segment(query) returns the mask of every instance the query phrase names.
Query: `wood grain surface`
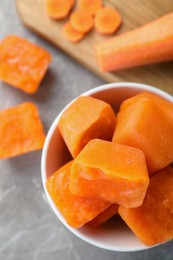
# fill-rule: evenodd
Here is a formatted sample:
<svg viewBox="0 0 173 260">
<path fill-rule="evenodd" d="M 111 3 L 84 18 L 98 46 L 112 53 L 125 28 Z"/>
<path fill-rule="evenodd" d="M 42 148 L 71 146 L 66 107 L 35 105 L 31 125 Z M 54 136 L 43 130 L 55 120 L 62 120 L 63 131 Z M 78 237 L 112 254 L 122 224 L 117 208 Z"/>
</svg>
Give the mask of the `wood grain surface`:
<svg viewBox="0 0 173 260">
<path fill-rule="evenodd" d="M 112 82 L 125 81 L 145 83 L 155 86 L 168 92 L 173 94 L 173 62 L 162 63 L 158 64 L 123 70 L 118 72 L 108 73 L 104 73 L 100 71 L 97 65 L 95 53 L 93 48 L 94 44 L 108 39 L 111 36 L 101 36 L 93 29 L 81 42 L 76 44 L 68 42 L 62 35 L 62 26 L 68 19 L 61 21 L 56 21 L 49 18 L 46 13 L 44 7 L 44 0 L 16 0 L 16 4 L 19 15 L 24 24 L 32 30 L 46 39 L 69 55 L 104 80 L 108 82 Z M 173 1 L 167 0 L 108 0 L 103 2 L 107 5 L 112 6 L 118 9 L 122 16 L 123 20 L 123 24 L 119 30 L 115 35 L 117 35 L 137 27 L 170 12 L 173 12 Z"/>
</svg>

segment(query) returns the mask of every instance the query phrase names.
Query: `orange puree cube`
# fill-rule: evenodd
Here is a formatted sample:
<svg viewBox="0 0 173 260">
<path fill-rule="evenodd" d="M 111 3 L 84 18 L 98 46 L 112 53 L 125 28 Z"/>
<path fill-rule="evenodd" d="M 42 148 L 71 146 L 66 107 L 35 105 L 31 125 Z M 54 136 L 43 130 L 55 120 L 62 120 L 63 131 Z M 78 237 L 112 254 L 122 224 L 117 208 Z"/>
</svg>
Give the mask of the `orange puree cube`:
<svg viewBox="0 0 173 260">
<path fill-rule="evenodd" d="M 137 207 L 141 205 L 143 201 L 149 183 L 149 179 L 146 164 L 145 157 L 142 151 L 139 149 L 98 139 L 94 139 L 89 142 L 78 155 L 74 160 L 71 171 L 70 184 L 70 188 L 72 193 L 79 196 L 88 196 L 92 198 L 98 198 L 122 205 L 126 207 Z"/>
<path fill-rule="evenodd" d="M 156 98 L 147 97 L 143 95 L 140 95 L 124 102 L 121 107 L 117 117 L 117 123 L 113 138 L 113 142 L 119 143 L 135 147 L 141 149 L 144 153 L 146 157 L 146 160 L 149 173 L 153 173 L 165 167 L 173 162 L 173 104 L 165 101 L 158 97 L 156 101 Z"/>
<path fill-rule="evenodd" d="M 36 107 L 33 103 L 29 102 L 25 102 L 25 103 L 0 111 L 0 159 L 7 158 L 15 156 L 32 151 L 37 150 L 42 148 L 45 140 L 45 135 L 41 120 L 40 121 L 39 113 Z"/>
<path fill-rule="evenodd" d="M 112 138 L 115 127 L 116 119 L 115 115 L 110 105 L 98 99 L 92 97 L 86 96 L 82 96 L 78 98 L 65 110 L 60 119 L 59 125 L 59 129 L 61 133 L 72 156 L 75 157 L 91 139 L 98 138 L 106 140 L 111 140 Z"/>
<path fill-rule="evenodd" d="M 30 94 L 36 92 L 39 86 L 41 81 L 44 76 L 50 62 L 51 58 L 50 54 L 42 48 L 32 43 L 27 40 L 14 35 L 10 35 L 3 40 L 0 45 L 0 79 L 13 86 L 25 92 Z"/>
<path fill-rule="evenodd" d="M 128 209 L 122 206 L 119 207 L 119 213 L 122 218 L 131 229 L 142 242 L 148 246 L 153 246 L 153 245 L 168 241 L 168 240 L 173 239 L 173 178 L 173 169 L 168 167 L 161 170 L 150 179 L 150 183 L 143 203 L 140 207 Z"/>
<path fill-rule="evenodd" d="M 143 92 L 141 93 L 136 95 L 131 97 L 131 98 L 126 99 L 121 105 L 121 111 L 125 109 L 131 105 L 132 105 L 139 100 L 143 98 L 150 100 L 156 104 L 158 106 L 168 115 L 169 115 L 170 119 L 173 120 L 173 104 L 169 101 L 153 93 L 149 92 Z"/>
<path fill-rule="evenodd" d="M 102 212 L 92 220 L 88 223 L 88 225 L 93 227 L 97 227 L 106 222 L 112 217 L 116 215 L 118 212 L 119 205 L 117 204 L 111 204 L 107 209 Z"/>
<path fill-rule="evenodd" d="M 48 192 L 54 203 L 61 213 L 69 225 L 73 227 L 78 228 L 82 226 L 86 223 L 94 218 L 101 212 L 111 205 L 110 204 L 110 203 L 105 201 L 101 199 L 82 197 L 82 198 L 78 196 L 72 195 L 69 189 L 69 182 L 72 162 L 71 160 L 70 162 L 66 164 L 58 170 L 51 176 L 49 178 L 47 181 L 46 185 Z"/>
</svg>

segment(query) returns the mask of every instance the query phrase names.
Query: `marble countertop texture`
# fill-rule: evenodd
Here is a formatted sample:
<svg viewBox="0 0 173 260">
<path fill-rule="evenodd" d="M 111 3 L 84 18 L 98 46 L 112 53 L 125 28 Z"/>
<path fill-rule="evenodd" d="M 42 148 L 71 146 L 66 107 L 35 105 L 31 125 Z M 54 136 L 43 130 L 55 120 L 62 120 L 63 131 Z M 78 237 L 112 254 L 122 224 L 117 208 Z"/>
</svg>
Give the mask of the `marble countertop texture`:
<svg viewBox="0 0 173 260">
<path fill-rule="evenodd" d="M 51 210 L 47 202 L 43 189 L 41 179 L 40 165 L 41 151 L 37 151 L 10 159 L 0 161 L 0 260 L 55 260 L 59 259 L 64 260 L 92 260 L 96 259 L 103 260 L 151 260 L 173 260 L 173 241 L 161 246 L 144 251 L 130 253 L 112 252 L 97 248 L 82 241 L 69 232 L 57 219 L 55 215 Z M 16 34 L 26 38 L 40 45 L 51 52 L 53 59 L 50 68 L 43 81 L 37 93 L 33 95 L 28 95 L 0 81 L 0 110 L 29 100 L 35 103 L 38 107 L 44 124 L 45 130 L 47 132 L 53 120 L 60 111 L 68 102 L 79 94 L 96 86 L 105 83 L 53 46 L 25 28 L 19 19 L 17 14 L 14 0 L 0 0 L 0 39 L 9 34 Z"/>
</svg>

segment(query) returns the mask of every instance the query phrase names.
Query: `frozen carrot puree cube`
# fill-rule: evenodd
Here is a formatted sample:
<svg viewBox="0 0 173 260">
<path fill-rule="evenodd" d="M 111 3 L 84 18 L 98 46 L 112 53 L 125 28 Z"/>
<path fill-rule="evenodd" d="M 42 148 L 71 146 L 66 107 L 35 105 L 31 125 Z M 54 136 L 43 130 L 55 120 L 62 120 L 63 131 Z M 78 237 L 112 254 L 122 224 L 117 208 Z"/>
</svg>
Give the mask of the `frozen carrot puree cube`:
<svg viewBox="0 0 173 260">
<path fill-rule="evenodd" d="M 121 105 L 121 111 L 125 109 L 131 105 L 132 105 L 140 99 L 147 99 L 154 103 L 161 108 L 163 112 L 165 112 L 170 118 L 172 122 L 173 118 L 173 103 L 165 99 L 160 96 L 150 92 L 143 92 L 141 93 L 136 95 L 131 97 L 131 98 L 126 99 Z"/>
<path fill-rule="evenodd" d="M 168 167 L 161 170 L 151 177 L 150 182 L 143 204 L 139 208 L 128 209 L 122 206 L 119 207 L 119 213 L 122 218 L 131 229 L 142 242 L 148 246 L 151 246 L 160 243 L 165 242 L 173 238 L 173 188 L 172 190 L 173 184 L 173 168 Z"/>
<path fill-rule="evenodd" d="M 8 158 L 32 151 L 37 150 L 42 148 L 45 140 L 45 135 L 38 111 L 36 107 L 32 102 L 26 102 L 19 105 L 0 111 L 0 159 Z"/>
<path fill-rule="evenodd" d="M 116 203 L 128 207 L 136 207 L 141 205 L 143 201 L 149 182 L 149 180 L 144 153 L 139 149 L 107 141 L 96 139 L 89 142 L 78 155 L 74 160 L 71 171 L 70 184 L 70 189 L 73 194 L 80 196 L 87 196 L 100 198 L 108 201 L 112 203 Z"/>
<path fill-rule="evenodd" d="M 27 40 L 14 35 L 10 35 L 3 39 L 0 45 L 0 79 L 13 86 L 25 92 L 30 94 L 36 92 L 48 68 L 51 58 L 50 54 L 42 48 L 32 43 Z"/>
<path fill-rule="evenodd" d="M 109 104 L 105 102 L 95 98 L 87 96 L 81 96 L 74 101 L 64 112 L 61 117 L 59 123 L 59 129 L 64 139 L 69 150 L 73 157 L 76 157 L 77 155 L 83 148 L 91 139 L 98 138 L 106 140 L 111 140 L 113 135 L 114 130 L 116 121 L 116 118 L 114 112 Z"/>
<path fill-rule="evenodd" d="M 117 214 L 118 213 L 118 209 L 119 205 L 117 204 L 111 204 L 111 205 L 97 216 L 92 220 L 89 223 L 88 221 L 88 225 L 93 227 L 97 227 L 106 222 L 111 218 Z"/>
<path fill-rule="evenodd" d="M 54 203 L 61 213 L 69 225 L 73 227 L 78 228 L 82 226 L 108 207 L 109 207 L 110 203 L 105 201 L 101 199 L 93 199 L 85 197 L 82 198 L 78 196 L 72 195 L 69 188 L 69 184 L 72 161 L 70 161 L 58 170 L 52 175 L 47 179 L 46 185 L 48 192 Z"/>
<path fill-rule="evenodd" d="M 173 132 L 173 104 L 165 101 L 161 101 L 154 99 L 139 96 L 139 99 L 136 97 L 133 103 L 133 100 L 129 106 L 127 101 L 121 106 L 117 118 L 117 123 L 113 138 L 113 142 L 119 143 L 139 148 L 143 151 L 145 155 L 149 173 L 151 174 L 158 170 L 163 168 L 173 162 L 173 140 L 172 136 Z"/>
</svg>

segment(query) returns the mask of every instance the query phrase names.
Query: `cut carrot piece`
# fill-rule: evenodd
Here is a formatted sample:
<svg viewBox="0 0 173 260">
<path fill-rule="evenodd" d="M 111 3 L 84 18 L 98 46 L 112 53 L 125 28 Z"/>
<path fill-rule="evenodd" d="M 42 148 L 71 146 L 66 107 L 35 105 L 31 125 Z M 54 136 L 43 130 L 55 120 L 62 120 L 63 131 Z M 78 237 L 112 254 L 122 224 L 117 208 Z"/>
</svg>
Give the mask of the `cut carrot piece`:
<svg viewBox="0 0 173 260">
<path fill-rule="evenodd" d="M 86 33 L 92 29 L 93 25 L 93 17 L 88 13 L 84 11 L 77 10 L 72 13 L 70 18 L 70 22 L 74 29 L 80 32 L 85 33 Z"/>
<path fill-rule="evenodd" d="M 75 157 L 91 139 L 98 138 L 107 140 L 111 140 L 115 128 L 116 118 L 111 106 L 107 103 L 98 99 L 92 97 L 86 96 L 81 96 L 74 101 L 64 112 L 61 117 L 59 123 L 59 129 L 72 156 Z"/>
<path fill-rule="evenodd" d="M 78 42 L 83 39 L 85 35 L 83 35 L 85 34 L 74 29 L 70 22 L 68 22 L 64 25 L 63 29 L 63 33 L 62 31 L 64 37 L 69 41 L 74 43 L 77 42 Z"/>
<path fill-rule="evenodd" d="M 100 8 L 101 8 L 103 4 L 102 2 L 104 1 L 100 0 L 79 0 L 78 3 L 78 9 L 89 13 L 92 15 L 95 15 Z"/>
<path fill-rule="evenodd" d="M 12 157 L 25 153 L 36 150 L 40 149 L 43 147 L 45 136 L 42 124 L 40 120 L 38 111 L 36 107 L 33 103 L 27 102 L 17 106 L 9 108 L 5 110 L 1 110 L 0 113 L 0 158 L 1 159 Z"/>
<path fill-rule="evenodd" d="M 115 8 L 111 7 L 103 7 L 96 13 L 95 20 L 95 27 L 98 32 L 102 34 L 112 34 L 118 29 L 122 22 L 122 21 L 121 17 L 119 13 Z"/>
<path fill-rule="evenodd" d="M 102 212 L 92 220 L 89 222 L 88 223 L 89 226 L 93 227 L 97 227 L 106 222 L 111 218 L 117 214 L 118 212 L 119 205 L 115 204 L 111 204 L 113 205 L 110 205 L 107 209 Z"/>
<path fill-rule="evenodd" d="M 127 68 L 148 64 L 162 62 L 167 61 L 173 59 L 173 33 L 172 29 L 173 25 L 173 13 L 164 16 L 143 26 L 133 30 L 117 36 L 102 43 L 97 44 L 95 47 L 99 65 L 102 71 L 114 71 Z"/>
<path fill-rule="evenodd" d="M 51 60 L 51 56 L 47 51 L 24 39 L 14 35 L 10 35 L 3 40 L 0 45 L 0 79 L 15 87 L 20 89 L 30 94 L 36 92 L 45 73 Z"/>
<path fill-rule="evenodd" d="M 70 0 L 45 0 L 45 5 L 46 11 L 49 17 L 55 19 L 61 19 L 67 17 L 70 11 L 74 4 L 74 1 Z"/>
<path fill-rule="evenodd" d="M 149 173 L 153 173 L 165 167 L 173 162 L 173 140 L 172 136 L 173 130 L 173 104 L 165 101 L 160 101 L 160 105 L 156 102 L 156 98 L 151 98 L 144 96 L 139 95 L 133 98 L 137 100 L 134 102 L 130 102 L 129 106 L 127 105 L 128 101 L 127 99 L 123 105 L 122 103 L 122 111 L 121 106 L 117 118 L 117 123 L 113 138 L 113 142 L 127 145 L 135 147 L 141 149 L 145 155 Z"/>
<path fill-rule="evenodd" d="M 54 203 L 64 217 L 68 224 L 72 226 L 73 227 L 78 228 L 82 226 L 86 223 L 91 220 L 97 215 L 111 205 L 110 204 L 110 203 L 99 199 L 81 198 L 77 196 L 72 195 L 69 189 L 69 181 L 72 162 L 73 161 L 71 161 L 62 167 L 51 176 L 49 178 L 47 181 L 46 185 L 48 192 Z"/>
<path fill-rule="evenodd" d="M 173 238 L 173 203 L 173 168 L 165 168 L 156 174 L 150 179 L 150 183 L 143 203 L 140 207 L 133 209 L 128 209 L 121 206 L 119 208 L 119 213 L 122 218 L 131 229 L 142 242 L 148 246 L 152 246 L 161 243 L 165 242 Z"/>
<path fill-rule="evenodd" d="M 148 174 L 145 159 L 143 152 L 139 149 L 98 139 L 94 139 L 89 142 L 78 155 L 74 160 L 71 170 L 70 183 L 70 189 L 73 194 L 80 196 L 96 197 L 114 203 L 128 207 L 137 207 L 141 205 L 143 201 L 149 182 Z"/>
</svg>

